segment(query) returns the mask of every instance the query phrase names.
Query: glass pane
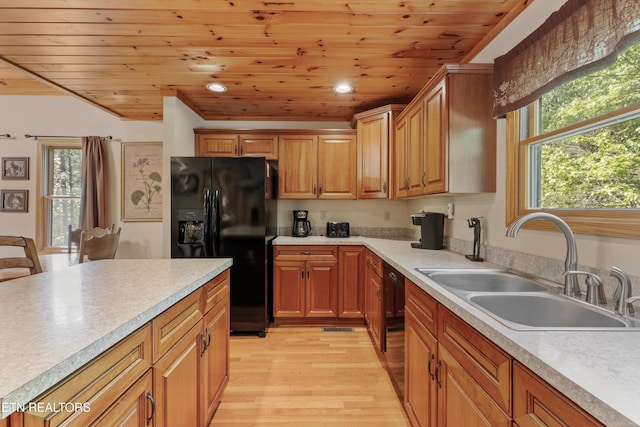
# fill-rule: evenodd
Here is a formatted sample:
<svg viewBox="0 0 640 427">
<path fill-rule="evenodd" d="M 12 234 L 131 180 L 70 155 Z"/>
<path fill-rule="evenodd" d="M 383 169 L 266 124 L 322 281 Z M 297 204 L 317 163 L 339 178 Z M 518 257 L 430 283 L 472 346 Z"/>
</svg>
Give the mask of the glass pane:
<svg viewBox="0 0 640 427">
<path fill-rule="evenodd" d="M 617 110 L 640 102 L 640 44 L 636 44 L 618 55 L 615 63 L 604 69 L 578 79 L 563 84 L 542 95 L 540 99 L 541 115 L 541 129 L 542 134 L 609 112 Z"/>
<path fill-rule="evenodd" d="M 68 247 L 69 224 L 73 230 L 78 228 L 78 224 L 80 212 L 80 198 L 51 198 L 48 203 L 50 224 L 48 242 L 48 247 Z"/>
<path fill-rule="evenodd" d="M 637 117 L 620 123 L 547 143 L 533 144 L 529 146 L 529 158 L 536 158 L 539 150 L 539 170 L 531 169 L 529 185 L 531 194 L 529 198 L 530 208 L 640 208 L 640 118 Z"/>
<path fill-rule="evenodd" d="M 52 148 L 52 170 L 53 182 L 50 183 L 52 191 L 51 194 L 58 196 L 81 196 L 81 173 L 82 151 L 80 148 Z"/>
</svg>

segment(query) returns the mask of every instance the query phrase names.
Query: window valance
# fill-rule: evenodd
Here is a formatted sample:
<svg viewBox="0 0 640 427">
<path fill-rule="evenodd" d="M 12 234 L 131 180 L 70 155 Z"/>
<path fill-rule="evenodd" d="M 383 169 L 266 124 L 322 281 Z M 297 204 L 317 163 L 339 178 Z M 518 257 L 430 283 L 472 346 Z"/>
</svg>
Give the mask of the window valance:
<svg viewBox="0 0 640 427">
<path fill-rule="evenodd" d="M 550 88 L 613 62 L 617 52 L 640 37 L 640 0 L 570 0 L 548 18 L 541 26 L 505 55 L 495 59 L 494 68 L 494 116 L 500 116 L 529 104 Z"/>
</svg>

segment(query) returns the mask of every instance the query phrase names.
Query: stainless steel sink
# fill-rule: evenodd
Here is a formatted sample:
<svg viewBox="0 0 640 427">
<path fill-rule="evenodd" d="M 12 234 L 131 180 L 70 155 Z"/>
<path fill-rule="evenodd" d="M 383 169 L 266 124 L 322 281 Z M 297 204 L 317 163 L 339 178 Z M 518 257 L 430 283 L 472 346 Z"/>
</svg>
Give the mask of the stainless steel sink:
<svg viewBox="0 0 640 427">
<path fill-rule="evenodd" d="M 582 329 L 586 330 L 603 329 L 637 328 L 640 324 L 634 319 L 626 318 L 591 305 L 561 295 L 550 293 L 470 293 L 467 297 L 468 301 L 487 312 L 513 329 Z"/>
<path fill-rule="evenodd" d="M 523 276 L 511 271 L 499 269 L 435 269 L 417 268 L 420 272 L 466 300 L 471 304 L 510 328 L 518 330 L 612 330 L 619 331 L 640 329 L 640 319 L 621 316 L 605 309 L 558 293 L 556 288 L 547 285 L 536 279 Z"/>
<path fill-rule="evenodd" d="M 422 269 L 417 270 L 431 278 L 441 285 L 454 290 L 469 292 L 541 292 L 548 291 L 549 288 L 533 280 L 505 270 L 489 269 L 454 269 L 444 270 Z"/>
</svg>

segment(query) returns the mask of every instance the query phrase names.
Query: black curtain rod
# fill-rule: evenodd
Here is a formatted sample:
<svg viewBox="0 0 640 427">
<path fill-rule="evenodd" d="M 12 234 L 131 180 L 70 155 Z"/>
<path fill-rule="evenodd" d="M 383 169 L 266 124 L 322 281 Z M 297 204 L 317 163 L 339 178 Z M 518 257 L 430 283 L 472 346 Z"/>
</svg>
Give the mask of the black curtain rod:
<svg viewBox="0 0 640 427">
<path fill-rule="evenodd" d="M 40 138 L 51 139 L 73 139 L 84 138 L 81 136 L 61 136 L 41 135 L 33 135 L 25 134 L 25 138 L 32 138 L 36 139 Z M 109 139 L 109 140 L 113 139 L 112 136 L 106 136 L 101 138 Z"/>
</svg>

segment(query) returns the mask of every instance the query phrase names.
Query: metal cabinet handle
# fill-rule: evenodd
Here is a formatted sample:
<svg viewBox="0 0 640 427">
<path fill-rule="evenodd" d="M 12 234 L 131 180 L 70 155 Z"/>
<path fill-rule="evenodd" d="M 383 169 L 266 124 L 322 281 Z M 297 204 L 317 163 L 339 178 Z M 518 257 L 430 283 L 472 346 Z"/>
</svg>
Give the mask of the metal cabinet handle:
<svg viewBox="0 0 640 427">
<path fill-rule="evenodd" d="M 200 334 L 200 338 L 203 343 L 203 346 L 201 351 L 200 354 L 201 358 L 203 356 L 208 347 L 207 340 L 204 334 Z"/>
<path fill-rule="evenodd" d="M 442 363 L 441 359 L 436 365 L 435 370 L 435 377 L 438 387 L 440 388 L 442 387 L 442 383 L 440 379 L 440 370 Z"/>
<path fill-rule="evenodd" d="M 323 190 L 322 185 L 321 183 L 319 186 L 318 194 L 322 194 Z"/>
<path fill-rule="evenodd" d="M 426 171 L 424 172 L 423 173 L 421 179 L 422 185 L 423 187 L 426 186 L 425 179 L 426 175 Z"/>
<path fill-rule="evenodd" d="M 428 363 L 428 372 L 432 381 L 435 377 L 435 376 L 431 369 L 432 362 L 433 362 L 435 358 L 435 354 L 432 353 L 429 358 Z"/>
<path fill-rule="evenodd" d="M 155 408 L 156 410 L 155 401 L 150 391 L 147 391 L 146 396 L 147 400 L 149 400 L 151 404 L 151 412 L 150 416 L 146 419 L 146 425 L 148 426 L 151 422 L 155 414 Z"/>
<path fill-rule="evenodd" d="M 243 153 L 243 146 L 244 145 L 240 144 L 239 149 L 239 153 L 242 157 Z"/>
<path fill-rule="evenodd" d="M 317 186 L 318 185 L 314 184 L 313 189 L 313 194 L 315 195 L 317 191 Z"/>
<path fill-rule="evenodd" d="M 387 182 L 384 182 L 383 185 L 383 192 L 386 193 L 387 193 Z"/>
<path fill-rule="evenodd" d="M 305 255 L 310 255 L 313 253 L 310 251 L 300 251 L 300 254 Z"/>
<path fill-rule="evenodd" d="M 310 273 L 311 269 L 307 269 L 307 278 L 311 277 L 310 276 Z"/>
<path fill-rule="evenodd" d="M 394 282 L 397 282 L 398 280 L 398 278 L 396 274 L 392 271 L 391 270 L 388 274 L 389 278 Z"/>
<path fill-rule="evenodd" d="M 207 328 L 205 329 L 207 336 L 206 348 L 208 349 L 209 345 L 210 347 L 211 339 L 211 335 L 210 331 L 207 326 Z"/>
<path fill-rule="evenodd" d="M 305 271 L 304 267 L 301 271 L 301 277 L 303 280 L 305 275 Z"/>
</svg>

